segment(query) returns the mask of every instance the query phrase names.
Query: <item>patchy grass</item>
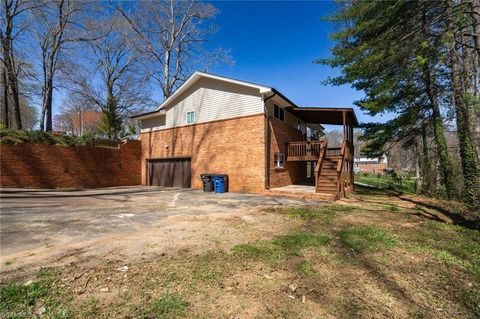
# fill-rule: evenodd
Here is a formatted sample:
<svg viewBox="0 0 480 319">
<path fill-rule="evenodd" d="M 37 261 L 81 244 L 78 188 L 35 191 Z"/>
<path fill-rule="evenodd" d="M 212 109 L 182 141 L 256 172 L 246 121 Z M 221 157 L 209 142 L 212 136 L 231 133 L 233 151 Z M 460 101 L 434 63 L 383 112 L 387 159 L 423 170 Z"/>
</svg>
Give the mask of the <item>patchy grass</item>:
<svg viewBox="0 0 480 319">
<path fill-rule="evenodd" d="M 176 318 L 180 316 L 185 315 L 189 303 L 181 298 L 180 296 L 175 293 L 165 293 L 159 298 L 152 302 L 142 313 L 140 317 L 145 319 L 152 318 L 163 318 L 167 319 L 172 318 Z"/>
<path fill-rule="evenodd" d="M 72 316 L 72 309 L 68 306 L 72 298 L 71 294 L 61 287 L 54 285 L 54 282 L 57 278 L 55 273 L 50 270 L 41 270 L 37 276 L 36 280 L 32 282 L 23 283 L 14 283 L 4 286 L 0 290 L 0 314 L 2 314 L 2 318 L 31 318 L 41 310 L 42 315 L 49 318 L 68 318 Z"/>
<path fill-rule="evenodd" d="M 242 257 L 257 260 L 271 260 L 288 258 L 290 256 L 301 255 L 301 250 L 308 247 L 316 247 L 330 243 L 331 237 L 328 235 L 317 234 L 309 232 L 302 231 L 286 235 L 278 236 L 271 240 L 267 241 L 261 241 L 253 243 L 236 245 L 232 249 L 232 251 L 242 256 Z"/>
<path fill-rule="evenodd" d="M 0 287 L 0 318 L 34 318 L 39 309 L 45 308 L 44 318 L 294 318 L 312 318 L 312 314 L 320 318 L 480 318 L 480 236 L 478 230 L 452 225 L 417 214 L 415 204 L 392 195 L 377 191 L 351 197 L 335 204 L 317 207 L 275 209 L 265 213 L 276 223 L 280 219 L 288 221 L 280 232 L 270 232 L 267 226 L 256 237 L 240 238 L 237 243 L 222 251 L 213 242 L 211 249 L 197 254 L 184 253 L 162 257 L 157 255 L 130 266 L 126 274 L 117 270 L 125 261 L 94 259 L 70 267 L 42 270 L 29 285 L 13 282 Z M 108 292 L 100 291 L 100 287 L 110 287 Z"/>
<path fill-rule="evenodd" d="M 325 221 L 331 221 L 334 217 L 336 213 L 343 212 L 349 212 L 355 209 L 355 206 L 344 205 L 331 204 L 319 207 L 301 208 L 286 208 L 280 211 L 286 214 L 290 217 L 295 218 L 321 219 Z"/>
<path fill-rule="evenodd" d="M 389 234 L 385 231 L 375 226 L 360 226 L 358 227 L 353 227 L 339 232 L 339 236 L 343 244 L 347 247 L 355 251 L 359 252 L 370 251 L 374 251 L 386 248 L 396 246 L 396 240 Z"/>
<path fill-rule="evenodd" d="M 388 190 L 392 190 L 401 192 L 406 193 L 415 193 L 415 179 L 410 177 L 406 177 L 402 179 L 402 185 L 398 184 L 391 176 L 387 175 L 379 176 L 381 175 L 367 174 L 355 174 L 355 181 L 369 185 L 375 187 Z"/>
</svg>

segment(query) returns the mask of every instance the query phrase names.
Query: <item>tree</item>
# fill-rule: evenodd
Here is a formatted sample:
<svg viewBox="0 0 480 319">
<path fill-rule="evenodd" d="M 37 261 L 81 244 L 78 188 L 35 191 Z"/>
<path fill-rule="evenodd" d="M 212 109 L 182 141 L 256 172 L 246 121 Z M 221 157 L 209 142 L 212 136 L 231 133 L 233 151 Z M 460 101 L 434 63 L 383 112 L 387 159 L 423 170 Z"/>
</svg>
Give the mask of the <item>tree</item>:
<svg viewBox="0 0 480 319">
<path fill-rule="evenodd" d="M 191 0 L 184 0 L 178 1 L 170 0 L 168 1 L 141 1 L 135 10 L 128 10 L 117 4 L 116 8 L 129 24 L 140 45 L 138 49 L 146 59 L 145 63 L 149 65 L 148 73 L 161 87 L 164 99 L 168 98 L 178 86 L 182 84 L 194 69 L 206 70 L 219 62 L 231 63 L 231 59 L 227 51 L 220 48 L 208 51 L 203 48 L 203 44 L 207 42 L 208 36 L 216 30 L 209 22 L 219 12 L 213 5 Z"/>
<path fill-rule="evenodd" d="M 36 21 L 34 33 L 38 41 L 40 51 L 41 83 L 41 117 L 40 126 L 41 130 L 52 131 L 52 115 L 53 91 L 55 87 L 55 79 L 61 65 L 62 59 L 66 49 L 66 45 L 70 43 L 85 41 L 90 41 L 92 37 L 85 23 L 87 16 L 87 8 L 90 3 L 86 1 L 74 0 L 45 0 L 44 5 L 33 11 Z"/>
<path fill-rule="evenodd" d="M 124 128 L 124 119 L 134 111 L 150 107 L 153 101 L 149 98 L 148 81 L 139 69 L 141 68 L 141 57 L 135 47 L 137 43 L 131 40 L 125 29 L 125 20 L 114 15 L 109 15 L 103 18 L 102 29 L 98 32 L 106 35 L 98 39 L 85 43 L 87 55 L 87 60 L 93 62 L 92 68 L 86 68 L 83 64 L 81 67 L 86 69 L 86 72 L 77 72 L 71 80 L 74 84 L 73 91 L 90 104 L 94 105 L 103 112 L 99 129 L 110 139 L 117 139 Z M 90 81 L 91 77 L 99 75 L 99 81 Z"/>
<path fill-rule="evenodd" d="M 91 103 L 89 100 L 78 94 L 74 93 L 70 93 L 63 102 L 59 113 L 54 118 L 54 130 L 64 132 L 73 135 L 80 136 L 87 133 L 94 134 L 98 133 L 98 127 L 100 123 L 101 113 L 96 105 Z"/>
<path fill-rule="evenodd" d="M 459 142 L 459 146 L 462 169 L 464 177 L 465 200 L 470 203 L 477 203 L 480 207 L 480 167 L 471 124 L 471 108 L 470 104 L 473 98 L 474 100 L 472 80 L 469 75 L 471 71 L 469 67 L 469 58 L 464 58 L 463 68 L 467 76 L 462 79 L 462 72 L 461 57 L 458 50 L 468 51 L 471 49 L 463 42 L 464 38 L 461 33 L 464 29 L 455 28 L 454 17 L 457 17 L 458 22 L 462 22 L 458 17 L 462 17 L 462 10 L 467 10 L 472 7 L 463 8 L 463 6 L 458 6 L 453 9 L 451 5 L 447 5 L 445 9 L 446 21 L 446 26 L 449 35 L 447 45 L 448 49 L 451 83 L 456 121 L 457 135 Z M 468 53 L 477 54 L 477 61 L 479 55 L 477 39 L 478 35 L 473 35 L 473 42 L 477 50 Z M 474 27 L 472 31 L 476 31 Z"/>
<path fill-rule="evenodd" d="M 2 63 L 3 105 L 4 112 L 3 115 L 3 121 L 8 127 L 10 122 L 8 117 L 10 112 L 10 103 L 13 110 L 15 128 L 22 129 L 22 124 L 19 87 L 19 78 L 21 63 L 19 63 L 18 54 L 15 45 L 16 41 L 19 36 L 25 29 L 25 25 L 16 26 L 17 21 L 23 17 L 28 11 L 37 8 L 41 5 L 35 1 L 25 0 L 2 0 L 0 39 L 2 50 L 2 55 L 1 59 Z"/>
<path fill-rule="evenodd" d="M 343 29 L 332 36 L 338 42 L 333 49 L 333 57 L 318 62 L 342 69 L 342 75 L 328 81 L 334 84 L 351 83 L 354 87 L 365 92 L 365 98 L 356 103 L 372 115 L 388 111 L 397 115 L 394 119 L 384 124 L 372 123 L 365 125 L 366 152 L 371 154 L 384 152 L 386 146 L 396 142 L 411 141 L 421 138 L 423 151 L 415 154 L 429 154 L 426 133 L 431 134 L 442 175 L 442 183 L 448 198 L 454 197 L 456 185 L 453 180 L 453 162 L 445 136 L 445 119 L 449 122 L 452 105 L 460 147 L 462 163 L 469 157 L 469 170 L 463 165 L 465 199 L 473 205 L 471 191 L 478 189 L 478 166 L 473 159 L 476 155 L 471 130 L 468 123 L 472 121 L 467 100 L 466 87 L 474 94 L 478 85 L 478 63 L 477 38 L 473 31 L 478 25 L 472 6 L 477 8 L 478 2 L 458 2 L 438 1 L 394 2 L 352 1 L 343 7 L 329 20 L 345 23 Z M 458 49 L 475 51 L 473 60 L 466 54 L 459 54 Z M 427 164 L 422 170 L 426 175 L 430 169 Z M 462 71 L 472 71 L 463 73 L 470 76 L 462 77 Z M 468 37 L 468 43 L 461 43 Z"/>
</svg>

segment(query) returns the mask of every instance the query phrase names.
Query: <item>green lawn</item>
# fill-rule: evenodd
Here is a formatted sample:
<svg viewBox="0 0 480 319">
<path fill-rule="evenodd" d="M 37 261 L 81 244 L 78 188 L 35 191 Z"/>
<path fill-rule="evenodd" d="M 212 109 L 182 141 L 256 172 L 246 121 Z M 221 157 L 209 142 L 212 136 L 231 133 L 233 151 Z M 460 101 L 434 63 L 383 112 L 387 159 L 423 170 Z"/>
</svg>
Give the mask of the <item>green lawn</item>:
<svg viewBox="0 0 480 319">
<path fill-rule="evenodd" d="M 368 175 L 360 173 L 361 174 L 355 174 L 355 181 L 362 183 L 367 184 L 374 187 L 389 190 L 393 190 L 405 193 L 415 193 L 415 178 L 410 177 L 406 177 L 402 178 L 401 185 L 390 176 L 389 175 L 379 176 L 372 174 L 368 174 Z"/>
</svg>

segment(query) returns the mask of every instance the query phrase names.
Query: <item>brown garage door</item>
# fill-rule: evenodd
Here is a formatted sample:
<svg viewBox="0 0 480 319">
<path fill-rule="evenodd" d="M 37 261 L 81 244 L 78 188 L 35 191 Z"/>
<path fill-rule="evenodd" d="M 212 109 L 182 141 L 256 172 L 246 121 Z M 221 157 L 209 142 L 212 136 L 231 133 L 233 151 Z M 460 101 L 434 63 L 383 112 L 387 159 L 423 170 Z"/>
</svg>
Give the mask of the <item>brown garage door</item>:
<svg viewBox="0 0 480 319">
<path fill-rule="evenodd" d="M 149 185 L 154 186 L 174 187 L 191 188 L 191 158 L 181 158 L 179 159 L 172 159 L 150 160 L 148 162 L 149 181 Z"/>
</svg>

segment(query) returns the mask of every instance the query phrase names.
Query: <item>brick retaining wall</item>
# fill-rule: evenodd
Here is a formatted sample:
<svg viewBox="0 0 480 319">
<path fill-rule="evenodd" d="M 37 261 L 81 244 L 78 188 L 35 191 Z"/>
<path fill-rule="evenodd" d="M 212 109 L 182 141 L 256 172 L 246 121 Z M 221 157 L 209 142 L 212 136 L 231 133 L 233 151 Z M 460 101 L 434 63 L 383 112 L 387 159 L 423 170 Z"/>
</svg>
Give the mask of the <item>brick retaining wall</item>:
<svg viewBox="0 0 480 319">
<path fill-rule="evenodd" d="M 141 159 L 142 153 L 140 141 L 128 141 L 117 148 L 88 147 L 84 146 L 67 147 L 52 145 L 29 144 L 7 145 L 0 145 L 0 185 L 6 187 L 45 188 L 91 188 L 117 186 L 141 185 Z"/>
</svg>

